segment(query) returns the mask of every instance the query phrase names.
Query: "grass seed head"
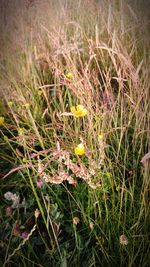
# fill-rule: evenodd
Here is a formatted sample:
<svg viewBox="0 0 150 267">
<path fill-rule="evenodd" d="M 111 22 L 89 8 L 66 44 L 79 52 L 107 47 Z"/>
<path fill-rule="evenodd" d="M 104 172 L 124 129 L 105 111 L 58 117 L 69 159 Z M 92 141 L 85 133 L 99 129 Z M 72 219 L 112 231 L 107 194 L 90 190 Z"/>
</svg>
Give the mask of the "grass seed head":
<svg viewBox="0 0 150 267">
<path fill-rule="evenodd" d="M 128 245 L 128 239 L 127 238 L 124 234 L 119 237 L 120 244 L 124 246 Z"/>
</svg>

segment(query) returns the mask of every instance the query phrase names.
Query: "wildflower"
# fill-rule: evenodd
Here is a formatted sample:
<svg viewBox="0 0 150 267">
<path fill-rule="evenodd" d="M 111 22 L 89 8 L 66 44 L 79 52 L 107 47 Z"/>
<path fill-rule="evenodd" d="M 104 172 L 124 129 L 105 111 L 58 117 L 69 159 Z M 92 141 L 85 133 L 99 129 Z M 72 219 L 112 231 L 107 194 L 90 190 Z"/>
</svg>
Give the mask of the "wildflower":
<svg viewBox="0 0 150 267">
<path fill-rule="evenodd" d="M 12 107 L 13 103 L 13 101 L 8 101 L 7 103 L 9 107 Z"/>
<path fill-rule="evenodd" d="M 102 141 L 104 137 L 103 133 L 102 133 L 98 135 L 98 140 L 101 141 Z"/>
<path fill-rule="evenodd" d="M 72 77 L 72 73 L 71 72 L 67 72 L 69 73 L 66 73 L 65 77 L 69 79 L 73 78 Z"/>
<path fill-rule="evenodd" d="M 28 237 L 29 233 L 26 231 L 25 231 L 21 233 L 21 237 L 24 239 L 26 239 Z"/>
<path fill-rule="evenodd" d="M 29 103 L 25 103 L 24 105 L 27 109 L 28 107 L 29 109 L 30 105 Z"/>
<path fill-rule="evenodd" d="M 21 160 L 25 163 L 27 162 L 27 159 L 25 157 Z"/>
<path fill-rule="evenodd" d="M 35 218 L 37 219 L 39 217 L 40 213 L 40 212 L 37 208 L 34 213 Z"/>
<path fill-rule="evenodd" d="M 5 120 L 4 117 L 0 116 L 0 125 L 3 125 Z"/>
<path fill-rule="evenodd" d="M 74 150 L 75 154 L 78 155 L 83 156 L 81 155 L 85 154 L 85 148 L 83 144 L 81 142 Z"/>
<path fill-rule="evenodd" d="M 73 224 L 76 225 L 80 222 L 80 219 L 78 217 L 74 217 L 73 220 Z"/>
<path fill-rule="evenodd" d="M 25 132 L 25 129 L 23 128 L 18 128 L 18 134 L 21 136 L 23 136 Z"/>
<path fill-rule="evenodd" d="M 74 116 L 77 117 L 82 117 L 86 115 L 87 115 L 87 109 L 85 109 L 83 105 L 77 105 L 76 107 L 74 106 L 71 107 L 71 111 Z"/>
<path fill-rule="evenodd" d="M 38 188 L 41 188 L 44 184 L 44 180 L 40 179 L 38 179 L 36 183 Z"/>
<path fill-rule="evenodd" d="M 128 245 L 128 239 L 127 238 L 124 234 L 119 237 L 120 244 L 125 246 Z"/>
</svg>

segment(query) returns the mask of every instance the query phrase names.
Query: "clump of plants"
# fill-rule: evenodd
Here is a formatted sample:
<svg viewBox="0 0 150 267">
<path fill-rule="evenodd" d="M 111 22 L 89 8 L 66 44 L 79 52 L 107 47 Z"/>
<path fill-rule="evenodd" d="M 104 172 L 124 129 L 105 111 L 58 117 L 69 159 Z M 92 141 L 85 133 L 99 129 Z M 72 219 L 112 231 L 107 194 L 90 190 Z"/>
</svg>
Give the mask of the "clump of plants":
<svg viewBox="0 0 150 267">
<path fill-rule="evenodd" d="M 0 90 L 2 97 L 0 115 L 0 181 L 1 191 L 0 244 L 2 252 L 0 258 L 1 266 L 66 266 L 148 266 L 149 260 L 149 242 L 148 238 L 149 230 L 149 182 L 148 178 L 149 168 L 149 87 L 148 51 L 147 37 L 143 43 L 140 32 L 145 28 L 145 37 L 148 30 L 145 25 L 140 29 L 134 25 L 133 20 L 138 17 L 129 4 L 127 15 L 123 15 L 123 7 L 112 3 L 100 3 L 85 0 L 82 7 L 81 1 L 62 1 L 61 3 L 45 1 L 44 4 L 29 3 L 24 7 L 30 18 L 31 27 L 27 28 L 19 38 L 24 38 L 15 52 L 9 40 L 4 37 L 4 56 L 1 68 L 1 86 L 7 90 Z M 28 25 L 29 21 L 23 20 L 23 26 Z M 43 18 L 51 17 L 49 22 Z M 51 11 L 53 6 L 54 15 Z"/>
</svg>

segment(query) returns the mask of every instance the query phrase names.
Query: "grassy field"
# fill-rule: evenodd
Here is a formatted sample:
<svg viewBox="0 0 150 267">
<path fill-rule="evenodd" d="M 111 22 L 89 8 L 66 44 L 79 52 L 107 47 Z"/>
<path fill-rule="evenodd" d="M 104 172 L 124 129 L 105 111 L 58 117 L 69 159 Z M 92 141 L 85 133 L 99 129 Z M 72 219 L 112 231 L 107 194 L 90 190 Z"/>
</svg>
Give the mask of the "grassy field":
<svg viewBox="0 0 150 267">
<path fill-rule="evenodd" d="M 150 55 L 149 51 L 150 37 L 149 4 L 136 0 L 131 3 L 127 1 L 70 0 L 18 1 L 8 1 L 1 1 L 1 8 L 0 99 L 0 249 L 0 266 L 7 267 L 15 266 L 26 267 L 38 266 L 43 267 L 148 267 L 150 263 L 150 230 L 149 196 L 150 184 L 149 180 L 150 166 L 149 162 L 150 156 Z"/>
</svg>

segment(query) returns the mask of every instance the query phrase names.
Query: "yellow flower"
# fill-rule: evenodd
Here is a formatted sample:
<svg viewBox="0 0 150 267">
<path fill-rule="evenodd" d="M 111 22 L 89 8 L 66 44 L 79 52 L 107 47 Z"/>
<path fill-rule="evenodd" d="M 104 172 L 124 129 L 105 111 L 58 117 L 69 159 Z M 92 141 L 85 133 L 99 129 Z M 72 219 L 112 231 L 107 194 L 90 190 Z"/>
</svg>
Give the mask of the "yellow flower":
<svg viewBox="0 0 150 267">
<path fill-rule="evenodd" d="M 69 73 L 66 73 L 65 77 L 69 79 L 73 78 L 72 77 L 72 73 L 71 72 L 67 72 Z"/>
<path fill-rule="evenodd" d="M 102 141 L 104 137 L 104 135 L 102 133 L 98 135 L 99 142 L 100 141 Z"/>
<path fill-rule="evenodd" d="M 24 105 L 27 109 L 28 107 L 29 109 L 30 105 L 29 103 L 25 103 Z"/>
<path fill-rule="evenodd" d="M 21 160 L 25 163 L 27 162 L 27 159 L 25 157 Z"/>
<path fill-rule="evenodd" d="M 13 101 L 8 101 L 7 103 L 9 107 L 12 107 L 13 103 Z"/>
<path fill-rule="evenodd" d="M 87 115 L 87 109 L 84 108 L 83 105 L 77 105 L 76 107 L 74 106 L 71 107 L 71 111 L 74 116 L 77 117 L 82 117 L 86 115 Z"/>
<path fill-rule="evenodd" d="M 3 125 L 4 123 L 4 119 L 5 121 L 4 117 L 0 116 L 0 125 Z"/>
<path fill-rule="evenodd" d="M 85 155 L 85 149 L 83 144 L 81 142 L 74 150 L 75 154 L 77 155 L 81 155 L 81 157 L 84 153 Z"/>
<path fill-rule="evenodd" d="M 21 136 L 23 136 L 25 132 L 25 129 L 23 128 L 18 128 L 18 134 Z"/>
</svg>

